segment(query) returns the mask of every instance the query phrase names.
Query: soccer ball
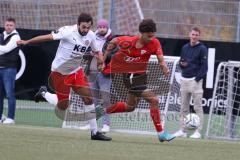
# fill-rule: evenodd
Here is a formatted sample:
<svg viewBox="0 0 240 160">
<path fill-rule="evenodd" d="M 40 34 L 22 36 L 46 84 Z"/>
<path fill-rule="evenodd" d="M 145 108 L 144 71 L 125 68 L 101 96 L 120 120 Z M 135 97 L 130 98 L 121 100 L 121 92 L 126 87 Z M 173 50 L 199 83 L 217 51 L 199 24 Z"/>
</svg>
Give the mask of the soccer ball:
<svg viewBox="0 0 240 160">
<path fill-rule="evenodd" d="M 200 120 L 199 116 L 193 113 L 188 114 L 185 118 L 184 116 L 184 124 L 186 128 L 191 129 L 197 129 L 200 125 Z"/>
</svg>

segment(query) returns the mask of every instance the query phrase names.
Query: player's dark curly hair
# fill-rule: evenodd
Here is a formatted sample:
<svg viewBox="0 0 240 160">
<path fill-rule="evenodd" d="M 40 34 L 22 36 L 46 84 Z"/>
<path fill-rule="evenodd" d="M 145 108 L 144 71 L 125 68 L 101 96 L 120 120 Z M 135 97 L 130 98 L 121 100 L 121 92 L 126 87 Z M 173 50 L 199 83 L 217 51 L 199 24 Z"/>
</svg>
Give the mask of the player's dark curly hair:
<svg viewBox="0 0 240 160">
<path fill-rule="evenodd" d="M 81 13 L 78 18 L 78 24 L 79 26 L 81 22 L 91 22 L 92 25 L 93 23 L 93 19 L 91 15 L 87 13 Z"/>
<path fill-rule="evenodd" d="M 143 19 L 141 23 L 139 25 L 139 31 L 140 33 L 149 32 L 156 32 L 157 31 L 156 27 L 156 23 L 151 19 Z"/>
</svg>

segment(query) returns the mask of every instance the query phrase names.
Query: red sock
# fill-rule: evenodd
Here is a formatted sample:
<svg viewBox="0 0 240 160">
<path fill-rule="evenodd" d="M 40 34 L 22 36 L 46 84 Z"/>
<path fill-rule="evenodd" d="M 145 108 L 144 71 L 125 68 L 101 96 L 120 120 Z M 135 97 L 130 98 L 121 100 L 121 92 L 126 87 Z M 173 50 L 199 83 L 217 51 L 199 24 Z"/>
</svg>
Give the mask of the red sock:
<svg viewBox="0 0 240 160">
<path fill-rule="evenodd" d="M 160 113 L 158 108 L 152 108 L 151 106 L 150 110 L 150 114 L 154 124 L 156 131 L 159 132 L 163 131 L 163 129 L 160 118 Z"/>
<path fill-rule="evenodd" d="M 109 114 L 114 113 L 118 113 L 125 112 L 127 107 L 125 103 L 123 102 L 117 102 L 116 104 L 108 108 L 107 109 L 107 113 Z"/>
</svg>

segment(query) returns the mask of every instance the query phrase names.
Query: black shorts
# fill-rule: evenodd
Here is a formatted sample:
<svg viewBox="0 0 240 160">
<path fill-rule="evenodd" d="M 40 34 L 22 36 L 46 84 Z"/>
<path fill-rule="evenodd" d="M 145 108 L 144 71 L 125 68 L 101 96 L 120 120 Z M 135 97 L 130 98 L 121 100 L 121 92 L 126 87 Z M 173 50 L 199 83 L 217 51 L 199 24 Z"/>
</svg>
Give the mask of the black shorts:
<svg viewBox="0 0 240 160">
<path fill-rule="evenodd" d="M 144 74 L 123 74 L 123 81 L 125 85 L 127 88 L 128 90 L 129 88 L 129 93 L 137 96 L 140 96 L 143 91 L 147 89 L 147 74 L 143 73 Z"/>
</svg>

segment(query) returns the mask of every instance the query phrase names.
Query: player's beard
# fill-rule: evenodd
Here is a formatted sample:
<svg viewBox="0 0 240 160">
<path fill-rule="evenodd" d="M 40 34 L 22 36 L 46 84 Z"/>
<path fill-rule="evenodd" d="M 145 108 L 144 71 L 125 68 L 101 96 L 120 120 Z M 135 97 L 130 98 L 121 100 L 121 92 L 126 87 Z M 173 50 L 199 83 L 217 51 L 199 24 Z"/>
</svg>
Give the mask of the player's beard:
<svg viewBox="0 0 240 160">
<path fill-rule="evenodd" d="M 79 29 L 78 31 L 81 36 L 86 36 L 88 32 L 81 32 Z"/>
</svg>

